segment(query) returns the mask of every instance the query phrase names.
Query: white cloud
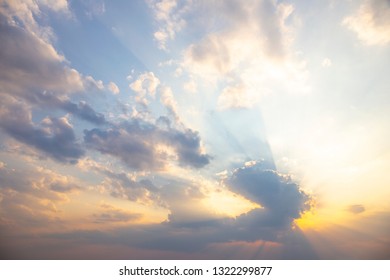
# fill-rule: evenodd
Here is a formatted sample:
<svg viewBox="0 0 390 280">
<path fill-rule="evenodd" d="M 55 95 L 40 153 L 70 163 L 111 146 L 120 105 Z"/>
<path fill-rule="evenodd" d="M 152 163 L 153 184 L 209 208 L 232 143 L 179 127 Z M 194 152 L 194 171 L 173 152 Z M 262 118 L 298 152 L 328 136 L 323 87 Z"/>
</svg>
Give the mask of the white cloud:
<svg viewBox="0 0 390 280">
<path fill-rule="evenodd" d="M 68 1 L 66 0 L 38 0 L 38 3 L 44 5 L 50 9 L 57 12 L 69 13 Z"/>
<path fill-rule="evenodd" d="M 61 162 L 71 163 L 75 163 L 78 159 L 84 155 L 84 151 L 78 142 L 75 135 L 73 128 L 66 117 L 56 118 L 58 117 L 46 117 L 38 124 L 33 121 L 31 111 L 28 105 L 19 101 L 13 97 L 5 97 L 3 99 L 4 103 L 0 104 L 0 128 L 8 134 L 19 141 L 37 149 L 42 152 L 42 155 L 46 155 Z"/>
<path fill-rule="evenodd" d="M 390 4 L 388 0 L 364 0 L 362 4 L 356 12 L 352 15 L 345 18 L 342 23 L 357 34 L 358 38 L 363 42 L 368 45 L 385 45 L 390 43 Z"/>
<path fill-rule="evenodd" d="M 154 98 L 156 93 L 157 88 L 160 84 L 160 80 L 155 76 L 153 72 L 146 72 L 140 75 L 139 75 L 137 79 L 129 85 L 130 88 L 138 94 L 136 98 L 137 101 L 144 104 L 148 104 L 148 99 L 146 98 L 150 97 Z"/>
<path fill-rule="evenodd" d="M 185 13 L 187 3 L 184 3 L 184 6 L 176 0 L 149 0 L 148 3 L 154 12 L 155 18 L 159 25 L 159 29 L 154 33 L 154 37 L 158 43 L 159 48 L 166 50 L 167 48 L 166 44 L 169 39 L 174 39 L 176 33 L 184 27 L 186 23 L 183 17 L 183 13 Z"/>
<path fill-rule="evenodd" d="M 224 109 L 235 108 L 239 109 L 240 108 L 249 108 L 254 105 L 254 103 L 252 99 L 248 96 L 246 87 L 242 84 L 238 84 L 240 85 L 233 86 L 229 86 L 223 89 L 223 90 L 218 100 L 218 108 L 224 110 Z"/>
<path fill-rule="evenodd" d="M 221 92 L 218 103 L 219 109 L 240 108 L 249 108 L 255 105 L 261 97 L 284 86 L 283 91 L 292 92 L 299 92 L 305 89 L 306 75 L 304 65 L 292 50 L 294 22 L 293 6 L 269 0 L 263 1 L 246 1 L 244 5 L 239 1 L 204 2 L 200 5 L 194 5 L 192 12 L 197 15 L 198 22 L 193 22 L 187 19 L 188 23 L 202 35 L 199 40 L 191 43 L 183 52 L 181 67 L 189 76 L 197 77 L 213 86 L 220 84 L 225 85 Z M 217 22 L 209 13 L 216 10 L 220 11 Z M 207 30 L 203 30 L 205 25 L 209 26 Z M 288 24 L 287 19 L 291 19 Z"/>
<path fill-rule="evenodd" d="M 59 96 L 66 95 L 92 89 L 102 90 L 104 86 L 102 81 L 96 81 L 91 76 L 85 77 L 76 70 L 70 67 L 64 56 L 57 52 L 51 41 L 53 35 L 50 27 L 39 25 L 34 18 L 41 14 L 40 7 L 34 2 L 27 1 L 22 3 L 15 1 L 11 1 L 8 5 L 0 7 L 0 17 L 7 20 L 2 20 L 0 36 L 2 43 L 2 47 L 0 50 L 0 55 L 2 62 L 0 69 L 0 80 L 2 84 L 2 94 L 16 95 L 32 99 L 34 94 L 40 94 L 47 91 L 54 92 Z M 65 9 L 65 7 L 60 5 L 57 9 Z"/>
<path fill-rule="evenodd" d="M 177 121 L 178 119 L 177 103 L 175 99 L 172 91 L 171 88 L 164 86 L 161 90 L 161 98 L 160 98 L 162 103 L 167 109 L 169 114 L 171 114 Z"/>
<path fill-rule="evenodd" d="M 120 91 L 118 86 L 113 82 L 110 82 L 107 87 L 108 87 L 109 90 L 114 94 L 119 94 Z"/>
</svg>

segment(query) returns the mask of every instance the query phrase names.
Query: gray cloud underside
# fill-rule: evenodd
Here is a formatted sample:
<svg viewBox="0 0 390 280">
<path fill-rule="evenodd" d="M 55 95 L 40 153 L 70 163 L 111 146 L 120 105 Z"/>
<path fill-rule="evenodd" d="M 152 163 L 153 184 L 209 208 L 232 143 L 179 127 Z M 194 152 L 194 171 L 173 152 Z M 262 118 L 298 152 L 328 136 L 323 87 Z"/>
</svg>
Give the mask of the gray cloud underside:
<svg viewBox="0 0 390 280">
<path fill-rule="evenodd" d="M 168 154 L 164 152 L 160 152 L 155 148 L 159 145 L 165 145 L 173 149 L 181 165 L 197 168 L 201 168 L 209 163 L 210 158 L 207 154 L 203 154 L 200 149 L 200 138 L 198 133 L 190 129 L 177 130 L 176 128 L 168 127 L 164 129 L 153 123 L 138 119 L 133 119 L 118 125 L 114 125 L 107 129 L 101 129 L 97 128 L 84 131 L 84 140 L 90 147 L 103 153 L 112 155 L 118 157 L 128 166 L 137 170 L 158 170 L 163 169 L 170 158 Z"/>
<path fill-rule="evenodd" d="M 270 215 L 269 220 L 275 222 L 283 222 L 284 219 L 291 220 L 299 217 L 302 212 L 311 208 L 308 204 L 310 197 L 301 190 L 297 184 L 292 181 L 289 177 L 284 176 L 271 168 L 274 164 L 269 164 L 265 162 L 257 162 L 252 165 L 236 169 L 233 174 L 225 183 L 230 187 L 232 191 L 239 193 L 250 200 L 260 204 L 269 213 L 265 215 Z"/>
<path fill-rule="evenodd" d="M 21 102 L 9 101 L 6 105 L 2 104 L 0 107 L 0 127 L 9 135 L 21 142 L 32 146 L 45 153 L 45 155 L 49 156 L 61 162 L 68 163 L 75 163 L 78 159 L 84 155 L 84 151 L 80 144 L 77 141 L 74 131 L 65 118 L 60 118 L 50 117 L 46 119 L 40 124 L 38 125 L 33 122 L 30 114 L 26 108 Z"/>
<path fill-rule="evenodd" d="M 143 225 L 135 227 L 117 228 L 114 235 L 91 231 L 67 233 L 51 236 L 62 239 L 71 239 L 86 235 L 88 240 L 93 243 L 107 242 L 115 244 L 119 243 L 131 247 L 154 250 L 193 252 L 205 249 L 212 244 L 238 241 L 251 242 L 262 240 L 282 243 L 291 242 L 299 237 L 303 240 L 296 231 L 292 231 L 292 226 L 294 219 L 299 218 L 302 212 L 310 209 L 309 203 L 311 198 L 301 190 L 296 183 L 267 167 L 272 165 L 264 162 L 258 162 L 254 164 L 237 169 L 225 183 L 227 187 L 255 202 L 261 203 L 263 208 L 254 209 L 235 218 L 207 218 L 191 220 L 177 218 L 183 213 L 175 213 L 183 210 L 175 205 L 184 200 L 191 204 L 191 199 L 202 197 L 202 193 L 189 191 L 189 189 L 172 184 L 154 190 L 166 204 L 171 213 L 167 221 L 157 225 Z M 128 181 L 125 177 L 121 181 Z M 194 212 L 200 210 L 195 208 Z"/>
</svg>

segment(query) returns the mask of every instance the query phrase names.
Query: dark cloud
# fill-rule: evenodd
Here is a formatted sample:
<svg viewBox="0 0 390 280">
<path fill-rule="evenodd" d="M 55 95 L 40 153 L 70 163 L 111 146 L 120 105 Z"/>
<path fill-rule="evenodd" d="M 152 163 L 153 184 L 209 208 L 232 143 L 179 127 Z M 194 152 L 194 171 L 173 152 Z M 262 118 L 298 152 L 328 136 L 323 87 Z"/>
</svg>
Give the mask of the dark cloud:
<svg viewBox="0 0 390 280">
<path fill-rule="evenodd" d="M 44 241 L 45 251 L 35 255 L 23 254 L 24 258 L 41 258 L 45 256 L 55 259 L 64 257 L 60 247 L 68 243 L 76 248 L 85 248 L 82 254 L 77 250 L 67 254 L 67 258 L 83 257 L 105 259 L 110 248 L 126 248 L 129 252 L 135 250 L 144 254 L 145 258 L 153 258 L 153 254 L 148 252 L 160 252 L 159 260 L 180 253 L 183 259 L 225 259 L 229 258 L 228 252 L 242 251 L 242 254 L 236 254 L 234 259 L 316 259 L 320 258 L 335 259 L 388 259 L 389 252 L 388 224 L 383 222 L 388 220 L 389 213 L 361 218 L 358 230 L 342 227 L 331 230 L 333 234 L 310 231 L 303 233 L 297 228 L 291 226 L 292 217 L 309 207 L 304 205 L 310 198 L 299 190 L 298 186 L 286 177 L 276 172 L 266 162 L 251 162 L 233 172 L 230 178 L 225 181 L 228 187 L 233 188 L 253 200 L 263 204 L 264 208 L 256 209 L 232 219 L 228 218 L 212 218 L 195 219 L 189 222 L 175 218 L 184 209 L 171 204 L 176 203 L 190 204 L 193 212 L 200 211 L 190 199 L 203 198 L 203 193 L 194 186 L 185 186 L 183 182 L 177 182 L 158 188 L 173 214 L 172 220 L 156 225 L 140 225 L 128 227 L 117 227 L 106 232 L 101 230 L 61 232 L 40 235 L 40 240 L 29 239 L 29 248 L 40 248 L 42 239 L 50 241 Z M 142 217 L 139 214 L 125 211 L 103 203 L 101 211 L 92 215 L 92 221 L 99 224 L 113 223 L 117 225 L 134 221 Z M 18 254 L 10 254 L 17 248 L 22 249 L 19 241 L 26 237 L 20 234 L 3 236 L 9 245 L 0 244 L 6 257 L 18 258 Z M 102 245 L 106 246 L 106 250 L 98 255 L 86 249 Z M 124 182 L 132 183 L 133 181 L 121 173 L 109 175 Z M 139 256 L 130 254 L 128 255 L 113 254 L 118 258 L 130 259 Z M 151 182 L 145 181 L 145 187 L 156 188 Z M 32 223 L 36 226 L 41 224 L 32 219 Z M 373 236 L 380 236 L 376 240 Z M 287 192 L 285 188 L 292 189 Z M 362 228 L 366 233 L 362 234 Z M 282 204 L 292 204 L 287 206 Z"/>
<path fill-rule="evenodd" d="M 157 156 L 154 146 L 152 142 L 154 139 L 149 136 L 154 135 L 153 131 L 137 131 L 129 129 L 122 129 L 118 128 L 112 128 L 104 130 L 96 128 L 91 130 L 85 130 L 84 141 L 91 147 L 105 154 L 109 154 L 119 158 L 129 167 L 138 170 L 153 170 L 162 169 L 164 166 L 164 158 Z"/>
<path fill-rule="evenodd" d="M 176 251 L 183 251 L 192 252 L 216 243 L 237 242 L 255 242 L 259 240 L 277 242 L 291 242 L 292 238 L 285 237 L 293 231 L 293 220 L 299 218 L 304 211 L 309 210 L 311 197 L 303 192 L 291 179 L 278 173 L 272 169 L 273 163 L 261 162 L 248 162 L 244 167 L 236 169 L 229 178 L 224 181 L 225 185 L 233 191 L 242 195 L 249 199 L 262 205 L 262 208 L 255 209 L 234 218 L 222 218 L 211 214 L 207 211 L 203 212 L 201 200 L 205 196 L 199 188 L 183 182 L 172 182 L 161 188 L 160 197 L 165 203 L 170 212 L 168 220 L 159 225 L 142 227 L 138 230 L 124 229 L 118 234 L 122 236 L 131 236 L 138 241 L 134 242 L 129 241 L 128 245 L 143 248 Z M 305 250 L 301 251 L 303 256 L 314 253 Z M 296 237 L 300 234 L 295 232 Z"/>
<path fill-rule="evenodd" d="M 103 224 L 115 222 L 127 222 L 137 220 L 142 216 L 139 214 L 135 214 L 118 211 L 109 211 L 102 213 L 98 214 L 94 214 L 94 222 L 97 223 L 103 223 Z"/>
<path fill-rule="evenodd" d="M 273 170 L 273 163 L 268 163 L 264 161 L 253 161 L 247 163 L 244 167 L 236 169 L 229 178 L 225 180 L 224 184 L 232 191 L 242 195 L 248 199 L 261 205 L 263 208 L 257 208 L 234 218 L 219 218 L 211 215 L 205 216 L 199 215 L 191 219 L 188 209 L 182 207 L 180 203 L 167 200 L 171 213 L 165 226 L 170 226 L 172 235 L 174 236 L 174 232 L 182 230 L 189 231 L 187 236 L 183 234 L 181 237 L 183 238 L 181 246 L 186 247 L 185 240 L 191 239 L 195 247 L 200 247 L 212 243 L 238 241 L 252 242 L 260 240 L 277 241 L 287 232 L 292 229 L 294 220 L 300 217 L 302 213 L 310 209 L 310 205 L 311 197 L 302 191 L 297 184 L 292 181 L 288 176 L 284 176 Z M 181 201 L 195 209 L 194 212 L 201 212 L 200 204 L 195 204 L 193 194 L 191 197 L 180 195 L 181 199 L 178 199 L 178 194 L 172 193 L 173 200 L 177 201 Z M 177 245 L 178 238 L 171 239 L 168 233 L 164 245 L 175 243 Z M 190 216 L 186 219 L 182 218 L 183 215 Z"/>
<path fill-rule="evenodd" d="M 150 180 L 146 179 L 142 179 L 138 181 L 130 177 L 124 172 L 116 173 L 108 169 L 96 168 L 94 169 L 101 174 L 106 176 L 104 181 L 103 186 L 110 195 L 117 198 L 127 199 L 133 201 L 141 202 L 141 203 L 150 201 L 159 202 L 159 190 Z"/>
<path fill-rule="evenodd" d="M 198 132 L 194 131 L 190 129 L 185 129 L 184 131 L 172 130 L 167 132 L 168 143 L 176 149 L 179 160 L 182 165 L 191 166 L 191 167 L 200 168 L 208 164 L 210 160 L 210 156 L 206 154 L 202 154 L 200 144 L 200 138 Z"/>
<path fill-rule="evenodd" d="M 65 117 L 60 118 L 50 117 L 46 118 L 38 125 L 33 122 L 30 113 L 24 104 L 20 102 L 7 100 L 6 104 L 0 105 L 0 127 L 9 135 L 21 142 L 30 145 L 43 152 L 48 156 L 61 162 L 70 163 L 76 163 L 78 159 L 84 155 L 84 152 L 77 140 L 73 128 Z"/>
<path fill-rule="evenodd" d="M 197 132 L 185 128 L 181 130 L 173 128 L 169 126 L 164 129 L 153 123 L 138 119 L 134 119 L 106 129 L 100 129 L 84 130 L 84 141 L 91 147 L 103 153 L 112 155 L 118 157 L 129 167 L 137 170 L 160 170 L 164 169 L 168 161 L 177 157 L 180 164 L 186 166 L 197 168 L 201 168 L 209 163 L 210 156 L 201 152 L 200 142 L 200 138 Z M 171 155 L 169 150 L 173 150 L 174 155 Z"/>
<path fill-rule="evenodd" d="M 68 193 L 72 192 L 76 190 L 80 190 L 80 187 L 76 186 L 78 185 L 74 185 L 67 183 L 60 182 L 56 182 L 52 184 L 51 183 L 50 188 L 51 190 L 56 192 L 63 193 Z"/>
<path fill-rule="evenodd" d="M 97 112 L 88 104 L 84 101 L 81 101 L 77 104 L 73 102 L 67 98 L 60 98 L 55 94 L 51 92 L 44 91 L 42 92 L 33 92 L 25 96 L 21 96 L 28 101 L 28 103 L 39 107 L 53 110 L 54 109 L 61 109 L 91 123 L 99 125 L 106 123 L 106 120 L 103 114 Z"/>
<path fill-rule="evenodd" d="M 354 204 L 356 205 L 351 205 L 347 208 L 347 212 L 348 211 L 354 214 L 359 214 L 364 212 L 365 211 L 365 207 L 364 206 L 359 204 Z"/>
<path fill-rule="evenodd" d="M 98 125 L 100 124 L 104 124 L 106 121 L 104 115 L 95 111 L 93 108 L 84 101 L 82 101 L 77 104 L 74 103 L 68 100 L 66 101 L 62 101 L 59 105 L 59 107 L 77 116 L 82 119 Z"/>
<path fill-rule="evenodd" d="M 140 219 L 142 216 L 142 214 L 136 213 L 127 212 L 125 211 L 106 204 L 102 204 L 101 206 L 102 212 L 97 214 L 93 214 L 93 219 L 95 223 L 112 223 L 125 222 L 134 221 Z"/>
<path fill-rule="evenodd" d="M 250 200 L 260 204 L 264 208 L 257 210 L 261 215 L 254 215 L 275 224 L 288 225 L 295 219 L 300 217 L 301 213 L 309 209 L 310 196 L 304 193 L 297 184 L 292 181 L 288 176 L 285 176 L 270 168 L 274 165 L 263 162 L 253 162 L 249 165 L 235 170 L 230 178 L 225 181 L 226 185 L 230 187 L 232 191 L 240 194 Z"/>
</svg>

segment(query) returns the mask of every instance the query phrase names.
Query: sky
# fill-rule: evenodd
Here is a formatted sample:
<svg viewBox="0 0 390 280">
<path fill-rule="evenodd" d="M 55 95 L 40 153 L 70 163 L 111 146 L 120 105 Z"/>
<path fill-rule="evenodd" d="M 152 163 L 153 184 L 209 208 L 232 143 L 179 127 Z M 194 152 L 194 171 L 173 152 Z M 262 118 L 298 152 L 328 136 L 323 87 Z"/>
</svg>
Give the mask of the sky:
<svg viewBox="0 0 390 280">
<path fill-rule="evenodd" d="M 0 259 L 390 259 L 390 78 L 390 4 L 388 0 L 296 1 L 258 0 L 239 1 L 173 0 L 96 1 L 88 0 L 0 0 Z"/>
</svg>

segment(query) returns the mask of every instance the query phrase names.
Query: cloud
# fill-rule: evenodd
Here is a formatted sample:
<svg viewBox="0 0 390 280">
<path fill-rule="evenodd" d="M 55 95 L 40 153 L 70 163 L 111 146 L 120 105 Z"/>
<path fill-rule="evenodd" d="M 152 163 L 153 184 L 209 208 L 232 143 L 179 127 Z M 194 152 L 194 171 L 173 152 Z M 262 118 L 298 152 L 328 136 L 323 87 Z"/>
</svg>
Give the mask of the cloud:
<svg viewBox="0 0 390 280">
<path fill-rule="evenodd" d="M 106 10 L 105 6 L 105 2 L 102 0 L 95 1 L 87 0 L 82 0 L 81 2 L 85 9 L 85 13 L 89 19 L 92 19 L 94 17 L 100 16 L 104 14 Z"/>
<path fill-rule="evenodd" d="M 121 229 L 119 236 L 132 236 L 138 239 L 137 243 L 131 242 L 127 245 L 153 249 L 162 249 L 172 251 L 185 251 L 194 252 L 198 250 L 203 250 L 212 244 L 241 241 L 247 242 L 266 241 L 278 242 L 282 244 L 286 241 L 286 236 L 292 233 L 294 220 L 300 217 L 302 213 L 310 209 L 311 197 L 300 189 L 298 185 L 288 177 L 278 173 L 272 169 L 273 165 L 262 161 L 254 161 L 235 170 L 231 174 L 223 183 L 226 188 L 255 202 L 261 204 L 262 208 L 257 208 L 233 218 L 220 217 L 206 210 L 201 202 L 208 192 L 188 182 L 172 182 L 160 189 L 161 200 L 165 201 L 170 212 L 167 221 L 159 225 L 140 227 L 143 237 L 139 237 L 140 233 L 131 229 Z"/>
<path fill-rule="evenodd" d="M 8 11 L 2 9 L 0 15 L 1 19 L 0 28 L 0 38 L 1 42 L 0 57 L 2 63 L 0 67 L 0 96 L 9 96 L 22 98 L 29 103 L 41 108 L 60 109 L 64 110 L 92 123 L 99 124 L 104 123 L 104 116 L 96 112 L 83 100 L 78 104 L 73 103 L 68 99 L 71 94 L 83 92 L 86 90 L 102 89 L 103 86 L 101 81 L 96 81 L 91 77 L 84 77 L 75 70 L 69 67 L 64 57 L 57 52 L 49 41 L 44 38 L 40 37 L 35 33 L 11 21 L 6 19 L 4 14 Z M 39 14 L 39 10 L 34 12 Z"/>
<path fill-rule="evenodd" d="M 363 205 L 357 204 L 355 205 L 350 205 L 346 210 L 354 214 L 359 214 L 364 212 L 365 211 L 365 207 Z"/>
<path fill-rule="evenodd" d="M 107 121 L 106 120 L 103 114 L 97 112 L 89 105 L 84 101 L 81 101 L 77 104 L 74 103 L 68 100 L 59 100 L 58 105 L 61 108 L 68 112 L 73 114 L 82 119 L 98 125 L 103 124 Z"/>
<path fill-rule="evenodd" d="M 192 32 L 197 31 L 196 40 L 192 41 L 182 52 L 182 59 L 179 65 L 185 75 L 198 78 L 212 86 L 218 88 L 219 98 L 218 103 L 219 109 L 250 108 L 257 104 L 261 97 L 272 92 L 299 92 L 307 90 L 305 65 L 292 49 L 292 44 L 296 25 L 293 5 L 278 2 L 270 0 L 262 1 L 245 1 L 245 5 L 239 1 L 205 1 L 194 3 L 188 8 L 187 27 Z M 213 11 L 219 11 L 218 20 L 212 15 Z M 196 22 L 190 20 L 197 17 Z"/>
<path fill-rule="evenodd" d="M 118 86 L 113 82 L 110 82 L 107 87 L 108 87 L 109 90 L 114 94 L 119 94 L 120 91 Z"/>
<path fill-rule="evenodd" d="M 37 23 L 36 19 L 42 17 L 42 9 L 48 10 L 57 13 L 57 15 L 64 15 L 68 16 L 71 14 L 68 8 L 68 2 L 65 0 L 61 0 L 57 1 L 51 0 L 23 1 L 3 0 L 0 9 L 0 14 L 4 17 L 5 21 L 9 24 L 21 27 L 30 33 L 33 34 L 47 42 L 53 39 L 54 36 L 51 28 L 47 26 L 44 27 Z"/>
<path fill-rule="evenodd" d="M 139 75 L 137 79 L 128 86 L 133 90 L 133 91 L 137 93 L 136 101 L 142 104 L 148 104 L 148 98 L 154 98 L 156 93 L 157 88 L 160 84 L 160 80 L 155 76 L 153 72 L 146 72 L 140 75 Z"/>
<path fill-rule="evenodd" d="M 107 129 L 100 129 L 84 130 L 84 140 L 90 147 L 99 151 L 105 154 L 109 154 L 120 158 L 127 166 L 136 170 L 163 170 L 169 162 L 176 161 L 181 165 L 197 168 L 201 168 L 209 163 L 210 156 L 202 152 L 200 138 L 197 132 L 186 128 L 180 130 L 171 127 L 161 128 L 154 123 L 139 119 L 133 119 Z"/>
<path fill-rule="evenodd" d="M 186 23 L 183 17 L 183 13 L 184 15 L 186 11 L 187 2 L 180 2 L 176 0 L 149 0 L 147 2 L 153 11 L 155 18 L 158 23 L 159 29 L 154 34 L 155 41 L 157 40 L 159 48 L 166 50 L 167 48 L 167 41 L 175 38 L 175 34 L 181 30 L 185 25 Z"/>
<path fill-rule="evenodd" d="M 137 180 L 131 177 L 125 172 L 115 172 L 105 167 L 94 165 L 93 164 L 92 169 L 105 176 L 104 180 L 97 188 L 102 188 L 112 196 L 116 198 L 125 199 L 143 204 L 148 204 L 153 203 L 160 204 L 159 190 L 150 180 L 146 179 Z"/>
<path fill-rule="evenodd" d="M 11 259 L 64 259 L 105 259 L 109 258 L 116 259 L 144 259 L 218 259 L 245 259 L 275 259 L 290 260 L 327 259 L 332 260 L 343 259 L 388 260 L 390 256 L 389 251 L 390 240 L 388 236 L 389 228 L 387 221 L 389 217 L 389 212 L 374 215 L 360 219 L 358 229 L 353 230 L 344 226 L 333 225 L 330 229 L 319 231 L 301 231 L 297 228 L 287 231 L 283 235 L 275 236 L 276 241 L 266 241 L 262 240 L 253 242 L 239 241 L 218 242 L 219 235 L 213 228 L 173 229 L 166 224 L 157 226 L 136 226 L 116 228 L 107 232 L 99 230 L 77 230 L 69 232 L 58 232 L 28 237 L 28 242 L 23 243 L 25 239 L 18 234 L 4 236 L 6 242 L 0 244 L 3 254 L 2 258 Z M 54 242 L 44 245 L 40 242 L 43 238 Z M 217 241 L 211 239 L 210 235 L 215 236 Z M 15 254 L 16 250 L 20 254 Z"/>
<path fill-rule="evenodd" d="M 134 221 L 139 220 L 142 216 L 142 214 L 129 212 L 130 211 L 125 211 L 121 209 L 108 204 L 101 204 L 100 208 L 101 208 L 102 212 L 93 214 L 93 218 L 94 222 L 100 224 L 100 223 L 104 224 L 111 223 L 125 223 Z"/>
<path fill-rule="evenodd" d="M 177 107 L 177 103 L 175 99 L 172 91 L 171 88 L 165 86 L 161 89 L 160 94 L 160 99 L 161 103 L 165 106 L 167 110 L 169 115 L 173 117 L 176 121 L 179 121 L 178 111 Z"/>
<path fill-rule="evenodd" d="M 225 87 L 222 92 L 218 99 L 218 108 L 222 110 L 227 109 L 234 108 L 239 109 L 246 108 L 250 108 L 256 103 L 257 99 L 256 95 L 249 96 L 248 90 L 244 83 L 239 84 Z"/>
<path fill-rule="evenodd" d="M 51 9 L 56 12 L 70 13 L 69 9 L 68 2 L 67 0 L 38 0 L 38 4 L 39 3 L 50 9 Z"/>
<path fill-rule="evenodd" d="M 60 228 L 61 220 L 59 206 L 64 203 L 68 202 L 71 194 L 77 193 L 80 189 L 79 184 L 76 179 L 70 176 L 65 176 L 48 169 L 37 166 L 28 165 L 24 164 L 23 168 L 14 169 L 14 168 L 5 166 L 0 169 L 0 195 L 3 199 L 0 202 L 0 210 L 4 219 L 0 223 L 3 229 L 11 228 L 12 229 L 23 229 L 20 233 L 26 234 L 31 229 L 40 229 L 55 227 Z"/>
<path fill-rule="evenodd" d="M 55 12 L 69 13 L 67 1 L 40 1 L 36 2 L 32 1 L 22 2 L 6 1 L 0 8 L 0 58 L 2 62 L 0 68 L 0 97 L 2 98 L 0 127 L 11 137 L 42 152 L 47 156 L 64 163 L 74 163 L 84 155 L 84 151 L 78 142 L 73 128 L 70 124 L 69 117 L 59 117 L 56 111 L 61 110 L 94 124 L 99 125 L 106 123 L 104 115 L 95 111 L 87 102 L 82 100 L 76 103 L 70 99 L 73 95 L 104 89 L 103 81 L 97 81 L 89 76 L 85 77 L 76 70 L 70 67 L 67 60 L 54 47 L 52 43 L 54 36 L 50 27 L 39 24 L 37 20 L 43 15 L 41 9 L 50 9 Z M 39 123 L 35 122 L 36 113 L 43 110 L 48 116 Z"/>
<path fill-rule="evenodd" d="M 195 67 L 194 69 L 203 75 L 207 75 L 224 74 L 232 70 L 233 66 L 231 60 L 231 53 L 225 40 L 223 40 L 222 36 L 218 36 L 213 34 L 214 35 L 209 35 L 205 38 L 199 43 L 191 45 L 185 52 L 185 65 L 189 65 L 186 67 Z"/>
<path fill-rule="evenodd" d="M 21 142 L 34 147 L 54 159 L 66 163 L 76 163 L 78 159 L 84 155 L 84 151 L 81 146 L 77 141 L 73 128 L 66 117 L 57 118 L 53 117 L 48 117 L 42 120 L 38 125 L 33 122 L 31 114 L 26 105 L 15 100 L 7 100 L 0 107 L 0 127 L 9 135 Z"/>
<path fill-rule="evenodd" d="M 251 164 L 237 169 L 232 174 L 231 178 L 227 179 L 225 183 L 234 191 L 241 194 L 248 199 L 257 203 L 263 206 L 265 210 L 269 211 L 276 216 L 284 216 L 288 218 L 298 218 L 301 213 L 309 209 L 307 202 L 309 202 L 310 197 L 301 190 L 298 185 L 291 180 L 288 176 L 284 176 L 273 169 L 271 164 L 262 161 L 260 162 L 251 162 Z"/>
<path fill-rule="evenodd" d="M 293 6 L 284 4 L 276 4 L 275 1 L 266 0 L 262 1 L 246 1 L 245 5 L 238 1 L 204 2 L 201 7 L 194 6 L 197 13 L 205 12 L 199 15 L 209 26 L 213 27 L 218 26 L 217 32 L 211 32 L 205 33 L 201 40 L 190 45 L 185 54 L 185 65 L 199 67 L 199 71 L 204 71 L 208 68 L 214 72 L 224 74 L 235 70 L 240 65 L 247 63 L 255 58 L 284 58 L 286 55 L 286 49 L 291 41 L 290 29 L 286 25 L 286 21 L 293 11 Z M 209 13 L 216 10 L 221 10 L 218 22 L 215 22 Z"/>
<path fill-rule="evenodd" d="M 103 89 L 103 83 L 100 81 L 95 81 L 91 76 L 83 77 L 77 70 L 70 67 L 68 62 L 65 57 L 56 50 L 52 42 L 56 39 L 50 26 L 46 26 L 37 21 L 42 15 L 41 6 L 45 7 L 50 4 L 50 9 L 57 11 L 67 11 L 67 1 L 27 1 L 21 2 L 7 1 L 0 8 L 0 37 L 1 41 L 0 56 L 2 62 L 0 70 L 1 94 L 17 95 L 26 98 L 45 91 L 55 93 L 57 97 L 82 92 L 86 90 Z"/>
<path fill-rule="evenodd" d="M 2 93 L 7 92 L 21 96 L 30 95 L 43 89 L 48 91 L 52 91 L 64 94 L 68 93 L 81 91 L 84 89 L 82 78 L 76 70 L 70 68 L 64 64 L 64 57 L 58 54 L 51 44 L 22 28 L 18 26 L 7 24 L 2 14 L 0 14 L 1 19 L 0 28 L 0 37 L 2 46 L 0 49 L 0 58 L 2 62 L 0 69 L 0 77 Z"/>
<path fill-rule="evenodd" d="M 364 0 L 357 11 L 352 15 L 345 18 L 342 23 L 348 28 L 357 34 L 358 38 L 364 43 L 368 45 L 385 45 L 390 43 L 390 5 L 389 1 L 385 0 Z"/>
<path fill-rule="evenodd" d="M 161 224 L 149 225 L 140 225 L 136 228 L 132 227 L 123 227 L 115 230 L 115 239 L 109 234 L 98 232 L 77 232 L 57 235 L 61 239 L 73 238 L 85 234 L 90 235 L 89 242 L 96 243 L 122 244 L 130 247 L 145 250 L 164 250 L 167 254 L 175 252 L 187 252 L 189 258 L 214 246 L 224 246 L 238 242 L 272 242 L 285 250 L 279 258 L 304 258 L 308 256 L 313 257 L 313 252 L 301 233 L 293 228 L 293 220 L 299 218 L 304 211 L 309 210 L 311 197 L 302 191 L 289 177 L 278 173 L 272 169 L 273 165 L 262 161 L 252 161 L 230 173 L 230 176 L 223 181 L 226 188 L 244 196 L 253 201 L 261 204 L 263 208 L 257 208 L 233 218 L 222 217 L 210 212 L 201 201 L 207 196 L 207 189 L 200 186 L 199 181 L 195 184 L 188 181 L 177 181 L 173 180 L 158 188 L 159 197 L 165 204 L 170 213 L 167 220 Z M 298 251 L 300 255 L 291 254 Z M 50 234 L 51 238 L 57 236 Z"/>
</svg>

